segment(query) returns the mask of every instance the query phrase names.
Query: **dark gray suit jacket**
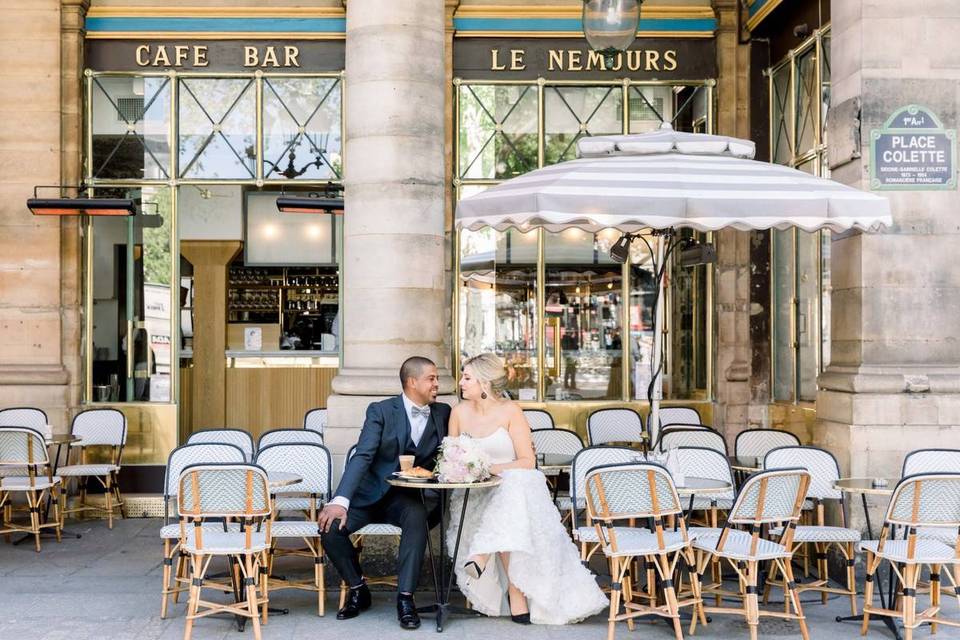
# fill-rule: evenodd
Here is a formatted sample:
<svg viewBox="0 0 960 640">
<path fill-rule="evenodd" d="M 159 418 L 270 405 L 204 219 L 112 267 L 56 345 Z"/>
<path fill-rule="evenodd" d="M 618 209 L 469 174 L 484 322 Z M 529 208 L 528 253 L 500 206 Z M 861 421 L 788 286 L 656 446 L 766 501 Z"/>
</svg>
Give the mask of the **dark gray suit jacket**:
<svg viewBox="0 0 960 640">
<path fill-rule="evenodd" d="M 390 488 L 386 480 L 392 473 L 399 470 L 399 457 L 409 448 L 410 426 L 401 395 L 370 404 L 367 410 L 366 418 L 353 456 L 347 464 L 335 495 L 349 499 L 352 507 L 367 507 L 380 500 Z M 437 402 L 430 405 L 431 415 L 424 438 L 432 427 L 436 434 L 436 445 L 440 444 L 447 433 L 451 406 Z M 421 446 L 416 452 L 418 465 L 431 464 L 437 453 L 436 447 L 426 452 Z"/>
</svg>

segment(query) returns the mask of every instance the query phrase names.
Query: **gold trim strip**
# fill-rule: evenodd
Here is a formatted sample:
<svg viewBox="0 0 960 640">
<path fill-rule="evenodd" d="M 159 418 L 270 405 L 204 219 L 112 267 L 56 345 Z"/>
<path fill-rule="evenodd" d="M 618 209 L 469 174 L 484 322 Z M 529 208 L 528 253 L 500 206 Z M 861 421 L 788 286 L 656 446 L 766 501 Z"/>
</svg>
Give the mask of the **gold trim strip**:
<svg viewBox="0 0 960 640">
<path fill-rule="evenodd" d="M 573 38 L 582 39 L 584 36 L 582 32 L 558 31 L 535 31 L 535 32 L 502 30 L 498 31 L 456 31 L 454 36 L 459 38 L 474 37 L 502 37 L 525 38 Z M 637 38 L 712 38 L 716 35 L 714 31 L 653 31 L 639 30 Z"/>
<path fill-rule="evenodd" d="M 582 7 L 575 5 L 546 5 L 537 7 L 525 6 L 472 5 L 459 7 L 454 14 L 454 18 L 470 17 L 475 18 L 561 18 L 582 17 Z M 712 7 L 699 5 L 681 6 L 654 6 L 642 5 L 641 10 L 641 24 L 643 19 L 686 18 L 717 18 L 716 14 Z"/>
<path fill-rule="evenodd" d="M 766 4 L 753 16 L 748 19 L 747 24 L 747 28 L 752 31 L 754 29 L 778 6 L 779 6 L 782 0 L 768 0 Z"/>
<path fill-rule="evenodd" d="M 167 39 L 194 40 L 207 39 L 230 40 L 276 40 L 280 39 L 299 40 L 345 40 L 345 33 L 341 32 L 206 32 L 133 32 L 111 31 L 98 31 L 96 32 L 87 32 L 85 38 L 89 40 L 124 39 L 150 40 Z"/>
<path fill-rule="evenodd" d="M 285 7 L 281 8 L 267 7 L 185 7 L 99 6 L 89 8 L 86 16 L 95 18 L 108 17 L 202 17 L 221 18 L 254 17 L 282 18 L 286 17 L 303 18 L 344 18 L 346 13 L 344 7 Z"/>
</svg>

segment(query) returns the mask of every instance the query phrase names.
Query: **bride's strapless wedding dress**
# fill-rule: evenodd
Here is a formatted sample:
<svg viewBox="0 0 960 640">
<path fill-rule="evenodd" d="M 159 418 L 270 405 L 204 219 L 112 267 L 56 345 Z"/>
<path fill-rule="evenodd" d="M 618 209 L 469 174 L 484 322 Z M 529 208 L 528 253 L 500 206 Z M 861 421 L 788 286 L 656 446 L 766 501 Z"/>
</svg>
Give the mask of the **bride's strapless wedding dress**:
<svg viewBox="0 0 960 640">
<path fill-rule="evenodd" d="M 479 580 L 468 577 L 463 568 L 464 562 L 472 555 L 509 552 L 509 580 L 526 595 L 532 623 L 560 625 L 579 621 L 608 608 L 608 601 L 590 571 L 581 564 L 578 550 L 567 534 L 542 473 L 538 470 L 514 469 L 503 472 L 501 485 L 490 489 L 475 489 L 470 492 L 461 540 L 461 552 L 455 568 L 458 584 L 474 609 L 489 616 L 505 616 L 510 614 L 507 577 L 497 556 L 491 555 Z M 475 439 L 497 465 L 516 460 L 512 439 L 507 430 L 501 428 L 488 436 Z M 457 534 L 457 518 L 452 518 L 447 533 L 448 548 L 453 548 Z M 458 490 L 452 498 L 451 514 L 459 514 L 464 493 Z"/>
</svg>

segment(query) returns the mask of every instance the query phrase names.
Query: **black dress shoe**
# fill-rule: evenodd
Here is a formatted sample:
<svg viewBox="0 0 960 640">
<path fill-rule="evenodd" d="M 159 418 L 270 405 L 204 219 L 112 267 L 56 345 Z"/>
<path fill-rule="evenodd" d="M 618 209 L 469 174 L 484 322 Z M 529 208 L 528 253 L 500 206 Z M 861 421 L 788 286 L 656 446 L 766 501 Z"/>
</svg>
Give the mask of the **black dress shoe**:
<svg viewBox="0 0 960 640">
<path fill-rule="evenodd" d="M 511 614 L 511 618 L 512 622 L 525 625 L 531 625 L 530 613 L 525 613 L 523 614 L 515 615 Z"/>
<path fill-rule="evenodd" d="M 412 596 L 399 596 L 397 603 L 398 620 L 402 629 L 414 630 L 419 628 L 421 624 L 420 618 L 416 610 L 416 606 Z"/>
<path fill-rule="evenodd" d="M 345 605 L 337 612 L 336 619 L 343 620 L 355 618 L 362 612 L 370 608 L 371 604 L 371 595 L 369 589 L 365 583 L 357 588 L 350 588 Z"/>
</svg>

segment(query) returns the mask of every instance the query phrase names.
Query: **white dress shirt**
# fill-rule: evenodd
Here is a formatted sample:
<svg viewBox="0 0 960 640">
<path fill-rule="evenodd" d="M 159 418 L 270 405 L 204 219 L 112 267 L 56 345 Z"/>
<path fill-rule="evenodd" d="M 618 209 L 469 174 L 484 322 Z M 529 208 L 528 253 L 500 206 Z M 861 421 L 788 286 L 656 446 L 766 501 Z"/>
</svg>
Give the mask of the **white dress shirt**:
<svg viewBox="0 0 960 640">
<path fill-rule="evenodd" d="M 405 412 L 411 426 L 411 438 L 415 446 L 419 445 L 420 440 L 427 426 L 428 418 L 418 413 L 416 417 L 413 416 L 412 411 L 413 407 L 421 408 L 406 396 L 406 394 L 401 394 Z M 330 504 L 341 506 L 346 510 L 349 510 L 350 500 L 342 496 L 336 496 L 330 502 Z"/>
</svg>

